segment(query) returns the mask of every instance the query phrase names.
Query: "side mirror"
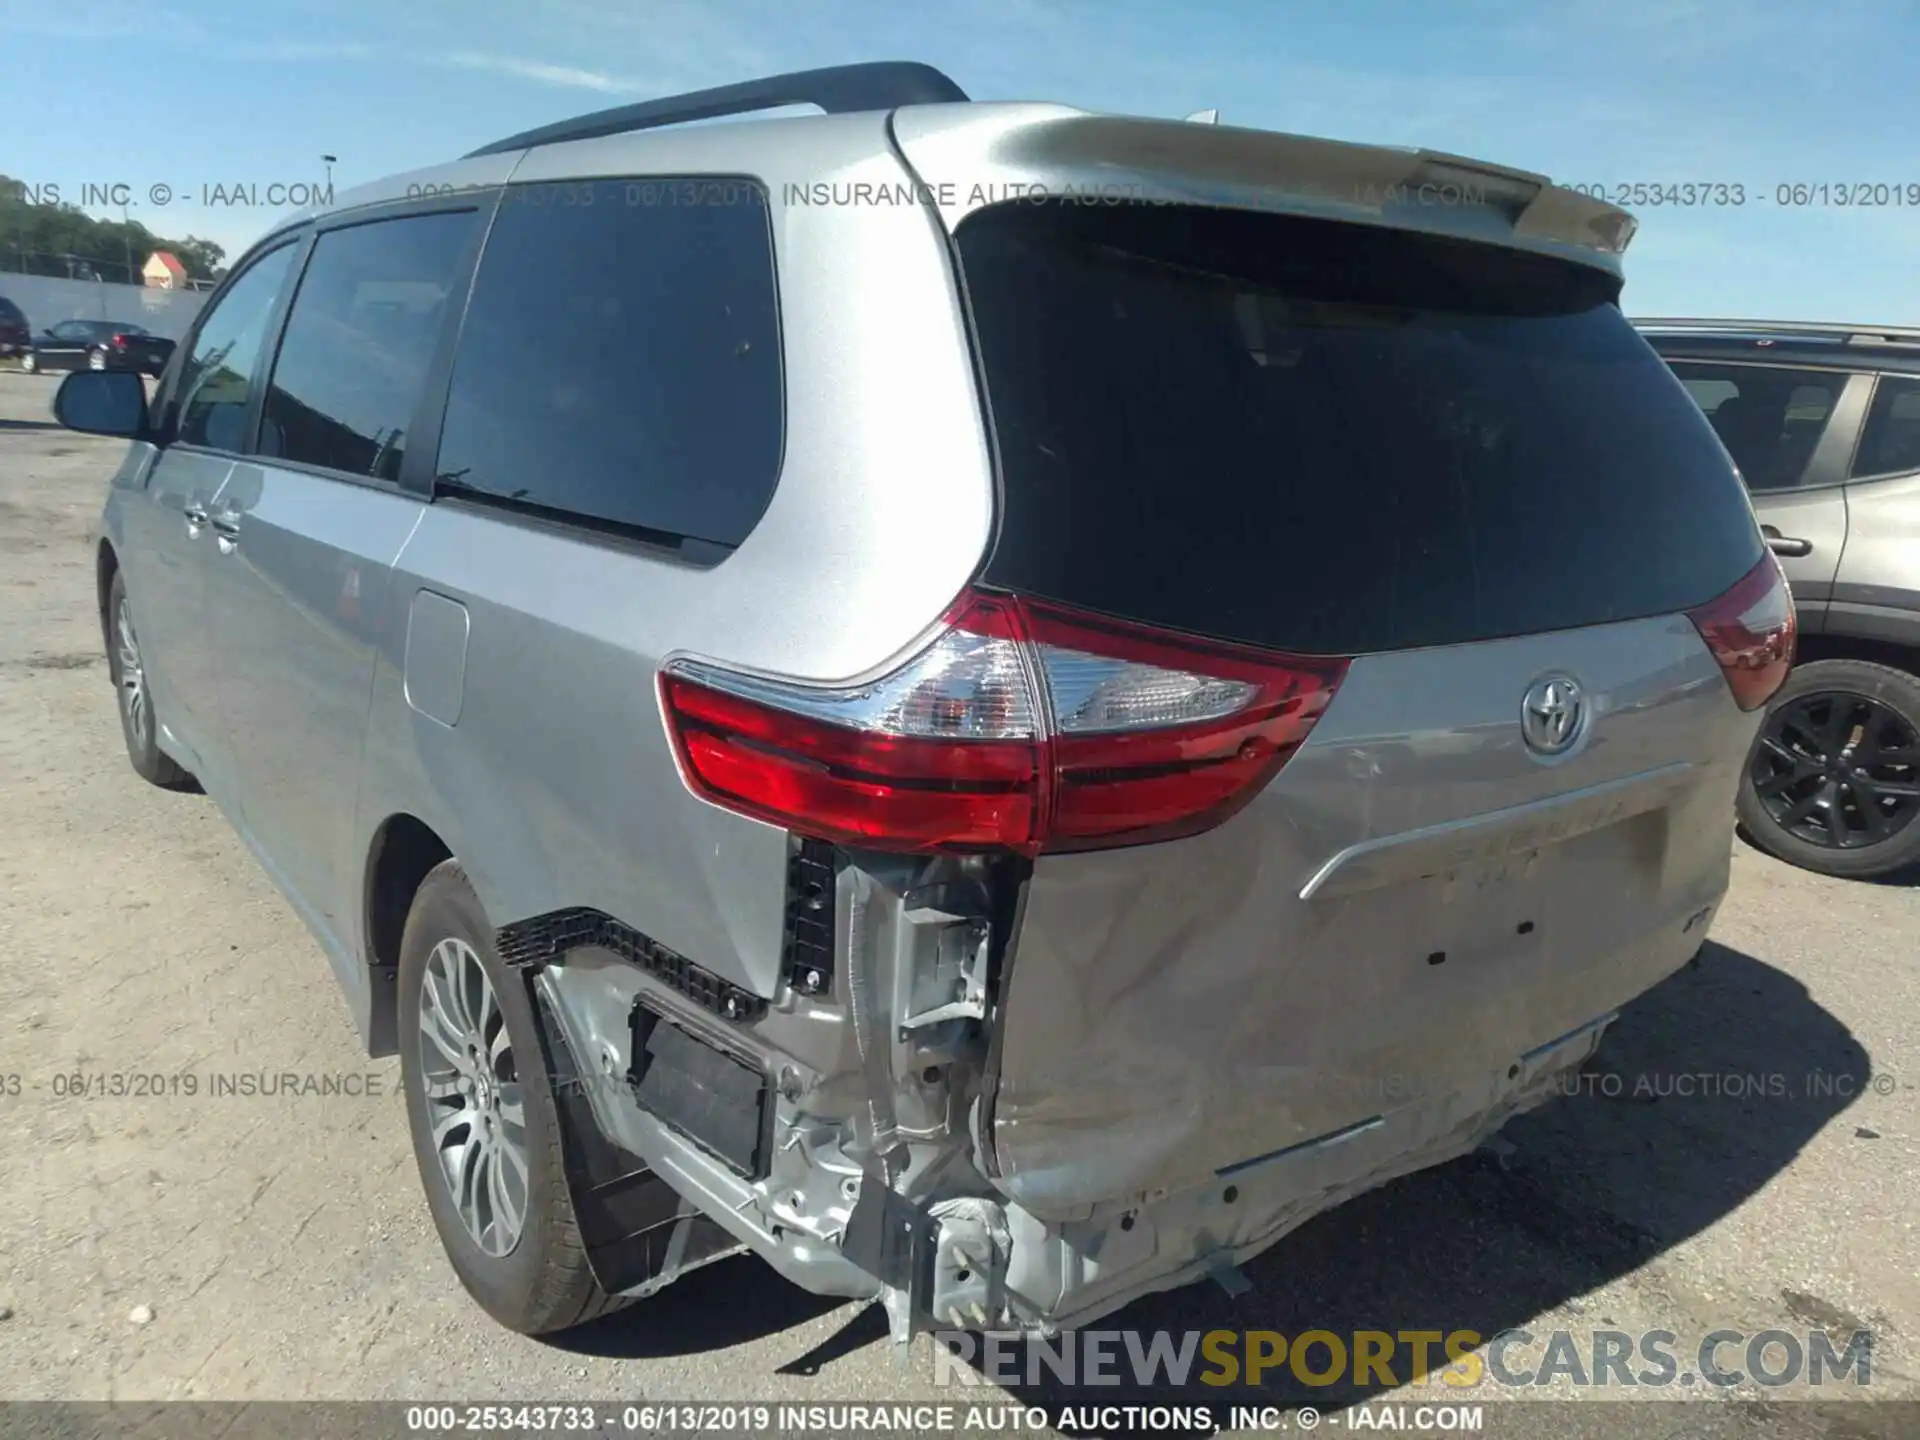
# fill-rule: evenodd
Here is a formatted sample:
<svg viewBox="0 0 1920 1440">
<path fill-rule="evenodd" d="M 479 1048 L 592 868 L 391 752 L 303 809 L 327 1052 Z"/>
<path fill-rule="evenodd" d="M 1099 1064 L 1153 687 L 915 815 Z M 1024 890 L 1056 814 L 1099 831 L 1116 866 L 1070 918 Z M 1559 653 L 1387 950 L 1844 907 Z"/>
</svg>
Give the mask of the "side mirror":
<svg viewBox="0 0 1920 1440">
<path fill-rule="evenodd" d="M 55 396 L 52 407 L 55 418 L 65 427 L 79 432 L 131 439 L 143 439 L 150 433 L 145 383 L 139 375 L 128 371 L 82 371 L 67 374 Z"/>
</svg>

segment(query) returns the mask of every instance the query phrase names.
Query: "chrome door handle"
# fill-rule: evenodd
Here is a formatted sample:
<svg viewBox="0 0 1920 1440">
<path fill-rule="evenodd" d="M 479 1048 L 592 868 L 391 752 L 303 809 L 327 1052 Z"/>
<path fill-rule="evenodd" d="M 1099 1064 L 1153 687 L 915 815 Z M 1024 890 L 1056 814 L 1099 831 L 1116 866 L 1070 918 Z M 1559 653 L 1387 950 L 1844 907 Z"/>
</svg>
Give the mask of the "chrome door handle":
<svg viewBox="0 0 1920 1440">
<path fill-rule="evenodd" d="M 207 524 L 208 516 L 204 507 L 194 502 L 189 502 L 183 508 L 183 513 L 189 538 L 197 538 L 202 528 Z"/>
<path fill-rule="evenodd" d="M 211 525 L 215 532 L 217 548 L 222 555 L 232 555 L 237 548 L 240 525 L 240 514 L 236 511 L 225 511 L 212 516 Z"/>
</svg>

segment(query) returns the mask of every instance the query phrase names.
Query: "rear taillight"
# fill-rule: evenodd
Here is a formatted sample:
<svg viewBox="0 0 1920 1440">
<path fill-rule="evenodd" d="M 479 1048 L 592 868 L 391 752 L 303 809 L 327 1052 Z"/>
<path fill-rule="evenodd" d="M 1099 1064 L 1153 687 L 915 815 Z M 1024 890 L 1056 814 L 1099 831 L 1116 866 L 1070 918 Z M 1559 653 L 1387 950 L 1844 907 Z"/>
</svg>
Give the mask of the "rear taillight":
<svg viewBox="0 0 1920 1440">
<path fill-rule="evenodd" d="M 1344 677 L 1345 660 L 1294 657 L 1199 641 L 1002 595 L 970 591 L 950 614 L 937 638 L 893 672 L 864 686 L 832 689 L 746 675 L 698 662 L 672 661 L 660 674 L 662 702 L 684 775 L 694 792 L 717 804 L 812 836 L 894 850 L 1009 849 L 1029 853 L 1134 844 L 1189 835 L 1219 824 L 1261 789 L 1296 750 Z"/>
<path fill-rule="evenodd" d="M 124 333 L 117 333 L 112 336 L 110 342 L 113 348 L 123 350 L 127 348 L 128 338 Z"/>
<path fill-rule="evenodd" d="M 1761 707 L 1782 687 L 1791 666 L 1796 643 L 1797 619 L 1787 582 L 1775 557 L 1769 552 L 1735 585 L 1719 597 L 1687 613 L 1719 663 L 1740 708 L 1750 711 Z"/>
</svg>

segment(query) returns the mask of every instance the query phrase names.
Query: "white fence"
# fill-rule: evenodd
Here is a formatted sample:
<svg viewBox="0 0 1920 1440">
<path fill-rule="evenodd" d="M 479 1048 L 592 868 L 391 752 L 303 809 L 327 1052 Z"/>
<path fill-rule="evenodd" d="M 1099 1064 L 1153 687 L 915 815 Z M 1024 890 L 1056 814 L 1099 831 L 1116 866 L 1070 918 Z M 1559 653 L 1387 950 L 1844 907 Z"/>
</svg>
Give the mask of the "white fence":
<svg viewBox="0 0 1920 1440">
<path fill-rule="evenodd" d="M 180 340 L 207 297 L 203 291 L 167 290 L 107 282 L 73 280 L 0 272 L 0 294 L 20 307 L 36 333 L 67 319 L 101 320 L 137 324 L 158 336 Z"/>
</svg>

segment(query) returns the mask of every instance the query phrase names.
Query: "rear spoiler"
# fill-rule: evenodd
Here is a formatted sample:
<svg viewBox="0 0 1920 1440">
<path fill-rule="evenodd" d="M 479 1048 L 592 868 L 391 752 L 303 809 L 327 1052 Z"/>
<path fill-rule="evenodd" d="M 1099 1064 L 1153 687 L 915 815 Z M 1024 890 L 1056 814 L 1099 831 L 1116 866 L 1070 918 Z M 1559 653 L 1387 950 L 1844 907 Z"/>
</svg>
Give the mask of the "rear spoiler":
<svg viewBox="0 0 1920 1440">
<path fill-rule="evenodd" d="M 1551 182 L 1546 176 L 1437 151 L 1374 146 L 1221 125 L 1091 114 L 1060 106 L 970 104 L 903 107 L 891 117 L 897 144 L 950 229 L 976 209 L 1013 198 L 1051 196 L 1095 204 L 1187 203 L 1318 216 L 1487 241 L 1576 260 L 1616 274 L 1637 224 L 1627 212 Z"/>
</svg>

